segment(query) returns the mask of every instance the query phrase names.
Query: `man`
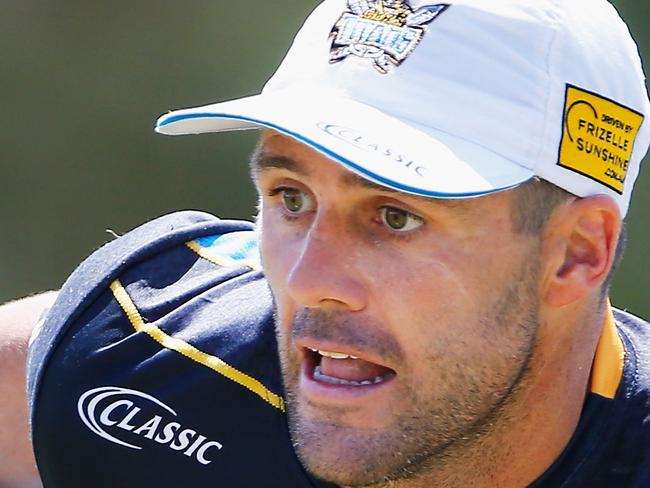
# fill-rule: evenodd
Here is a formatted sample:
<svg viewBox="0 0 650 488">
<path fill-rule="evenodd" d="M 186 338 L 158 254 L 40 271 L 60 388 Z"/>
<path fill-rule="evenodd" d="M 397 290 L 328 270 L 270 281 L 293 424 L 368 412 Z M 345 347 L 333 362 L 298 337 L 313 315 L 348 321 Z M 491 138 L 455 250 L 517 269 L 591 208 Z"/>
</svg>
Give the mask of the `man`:
<svg viewBox="0 0 650 488">
<path fill-rule="evenodd" d="M 456 1 L 448 4 L 327 0 L 308 19 L 283 63 L 259 96 L 170 113 L 158 119 L 157 130 L 168 135 L 260 127 L 266 128 L 252 160 L 252 175 L 261 199 L 257 227 L 195 213 L 174 214 L 147 224 L 97 251 L 71 276 L 31 341 L 28 366 L 28 391 L 35 452 L 41 475 L 48 486 L 196 485 L 207 482 L 230 486 L 536 486 L 646 486 L 650 484 L 646 322 L 610 307 L 606 290 L 622 247 L 622 222 L 650 135 L 646 120 L 650 108 L 636 47 L 614 9 L 604 1 Z"/>
</svg>

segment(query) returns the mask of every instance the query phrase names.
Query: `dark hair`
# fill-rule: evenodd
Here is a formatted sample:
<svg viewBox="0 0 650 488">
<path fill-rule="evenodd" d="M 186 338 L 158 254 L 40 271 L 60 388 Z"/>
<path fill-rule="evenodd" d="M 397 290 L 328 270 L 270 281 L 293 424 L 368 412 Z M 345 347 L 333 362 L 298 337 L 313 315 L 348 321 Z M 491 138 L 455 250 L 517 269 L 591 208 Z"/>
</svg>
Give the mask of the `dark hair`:
<svg viewBox="0 0 650 488">
<path fill-rule="evenodd" d="M 563 203 L 567 201 L 574 196 L 565 190 L 547 181 L 536 178 L 521 185 L 514 190 L 515 194 L 511 209 L 511 217 L 513 228 L 516 233 L 534 237 L 540 235 L 554 210 Z M 612 268 L 605 280 L 601 291 L 603 299 L 606 295 L 611 284 L 611 280 L 622 259 L 627 241 L 627 231 L 623 224 L 615 252 Z"/>
</svg>

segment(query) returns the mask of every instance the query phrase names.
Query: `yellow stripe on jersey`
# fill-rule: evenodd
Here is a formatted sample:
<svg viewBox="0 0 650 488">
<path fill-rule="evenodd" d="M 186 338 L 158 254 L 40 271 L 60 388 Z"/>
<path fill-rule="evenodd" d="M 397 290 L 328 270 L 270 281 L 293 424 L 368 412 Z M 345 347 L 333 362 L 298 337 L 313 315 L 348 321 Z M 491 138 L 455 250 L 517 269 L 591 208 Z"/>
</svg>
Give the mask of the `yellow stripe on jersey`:
<svg viewBox="0 0 650 488">
<path fill-rule="evenodd" d="M 625 351 L 623 343 L 617 332 L 612 310 L 610 305 L 607 306 L 605 321 L 597 347 L 594 358 L 591 374 L 591 392 L 610 399 L 614 398 L 622 377 L 624 365 Z"/>
<path fill-rule="evenodd" d="M 118 279 L 110 285 L 110 289 L 136 331 L 145 333 L 164 347 L 177 352 L 202 365 L 207 367 L 229 379 L 248 389 L 273 406 L 284 412 L 285 408 L 284 399 L 268 389 L 258 380 L 234 368 L 218 357 L 203 352 L 185 341 L 172 337 L 151 323 L 145 323 L 128 293 Z"/>
</svg>

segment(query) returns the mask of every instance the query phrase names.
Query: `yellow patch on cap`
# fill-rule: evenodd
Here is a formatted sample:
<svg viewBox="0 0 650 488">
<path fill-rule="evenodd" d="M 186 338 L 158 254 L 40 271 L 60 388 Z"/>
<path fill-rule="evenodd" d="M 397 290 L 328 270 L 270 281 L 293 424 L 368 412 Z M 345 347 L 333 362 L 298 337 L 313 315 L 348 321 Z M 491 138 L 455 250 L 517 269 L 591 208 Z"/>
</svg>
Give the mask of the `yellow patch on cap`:
<svg viewBox="0 0 650 488">
<path fill-rule="evenodd" d="M 567 85 L 562 138 L 560 147 L 558 164 L 594 180 L 622 195 L 629 163 L 638 131 L 644 119 L 643 115 L 614 101 L 571 85 Z"/>
</svg>

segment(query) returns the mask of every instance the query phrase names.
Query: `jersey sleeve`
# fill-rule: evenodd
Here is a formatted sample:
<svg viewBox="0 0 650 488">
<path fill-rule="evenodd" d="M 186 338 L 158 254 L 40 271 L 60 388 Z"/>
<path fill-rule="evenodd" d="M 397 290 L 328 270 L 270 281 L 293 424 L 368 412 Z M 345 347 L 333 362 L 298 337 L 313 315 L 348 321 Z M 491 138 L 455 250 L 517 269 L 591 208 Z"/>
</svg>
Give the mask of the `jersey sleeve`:
<svg viewBox="0 0 650 488">
<path fill-rule="evenodd" d="M 166 486 L 283 487 L 325 486 L 308 477 L 295 457 L 289 438 L 273 324 L 272 299 L 260 268 L 255 230 L 249 222 L 221 220 L 201 212 L 181 212 L 156 219 L 105 245 L 85 260 L 63 285 L 58 298 L 32 339 L 28 356 L 28 394 L 34 452 L 45 487 L 93 486 L 98 487 Z"/>
</svg>

